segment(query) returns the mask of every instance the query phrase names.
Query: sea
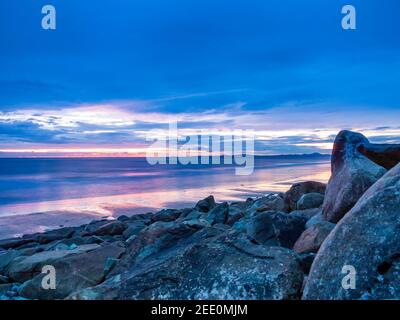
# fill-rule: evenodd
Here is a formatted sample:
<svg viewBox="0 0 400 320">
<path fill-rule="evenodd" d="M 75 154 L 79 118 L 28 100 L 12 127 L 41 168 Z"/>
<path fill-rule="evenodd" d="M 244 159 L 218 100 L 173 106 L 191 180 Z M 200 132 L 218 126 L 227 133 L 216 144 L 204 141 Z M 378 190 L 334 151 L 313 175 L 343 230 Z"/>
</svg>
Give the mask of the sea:
<svg viewBox="0 0 400 320">
<path fill-rule="evenodd" d="M 20 235 L 65 226 L 87 223 L 93 219 L 106 218 L 111 219 L 123 214 L 128 215 L 157 211 L 163 208 L 177 208 L 192 207 L 197 201 L 213 194 L 217 202 L 245 200 L 249 197 L 257 197 L 273 192 L 285 192 L 293 183 L 309 180 L 327 182 L 330 175 L 330 156 L 312 153 L 311 155 L 261 156 L 255 157 L 254 172 L 250 175 L 236 175 L 235 165 L 151 165 L 143 158 L 0 158 L 0 238 Z"/>
</svg>

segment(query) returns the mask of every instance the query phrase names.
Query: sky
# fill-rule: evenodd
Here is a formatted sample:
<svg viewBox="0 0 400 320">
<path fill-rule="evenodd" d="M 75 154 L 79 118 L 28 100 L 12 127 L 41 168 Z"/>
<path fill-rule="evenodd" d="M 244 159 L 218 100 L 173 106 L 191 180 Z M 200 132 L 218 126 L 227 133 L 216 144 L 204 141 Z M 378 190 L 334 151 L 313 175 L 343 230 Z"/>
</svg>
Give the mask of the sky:
<svg viewBox="0 0 400 320">
<path fill-rule="evenodd" d="M 101 0 L 0 0 L 0 156 L 55 156 L 139 155 L 150 145 L 146 138 L 153 129 L 167 129 L 169 123 L 177 121 L 182 136 L 193 135 L 200 130 L 212 132 L 220 130 L 251 129 L 256 131 L 256 153 L 264 154 L 330 153 L 335 135 L 343 128 L 362 132 L 373 142 L 400 143 L 400 2 L 396 0 L 329 0 L 235 0 Z M 45 30 L 41 28 L 42 6 L 50 4 L 56 8 L 57 30 Z M 357 30 L 342 30 L 342 6 L 352 4 L 357 11 Z"/>
</svg>

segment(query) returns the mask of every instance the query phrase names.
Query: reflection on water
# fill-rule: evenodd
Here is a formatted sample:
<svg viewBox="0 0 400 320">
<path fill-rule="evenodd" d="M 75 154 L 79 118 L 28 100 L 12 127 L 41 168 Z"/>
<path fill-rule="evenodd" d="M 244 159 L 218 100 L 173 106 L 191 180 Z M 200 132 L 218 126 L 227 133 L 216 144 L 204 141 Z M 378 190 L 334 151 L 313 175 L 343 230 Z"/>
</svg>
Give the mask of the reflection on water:
<svg viewBox="0 0 400 320">
<path fill-rule="evenodd" d="M 191 206 L 200 199 L 211 194 L 219 201 L 228 201 L 239 200 L 271 192 L 285 191 L 295 182 L 309 180 L 326 182 L 330 174 L 329 159 L 325 157 L 317 158 L 281 158 L 256 158 L 254 174 L 247 176 L 235 176 L 233 166 L 149 166 L 143 158 L 119 159 L 0 159 L 0 217 L 42 212 L 65 211 L 80 213 L 87 212 L 101 216 L 145 212 L 167 207 L 180 207 Z"/>
</svg>

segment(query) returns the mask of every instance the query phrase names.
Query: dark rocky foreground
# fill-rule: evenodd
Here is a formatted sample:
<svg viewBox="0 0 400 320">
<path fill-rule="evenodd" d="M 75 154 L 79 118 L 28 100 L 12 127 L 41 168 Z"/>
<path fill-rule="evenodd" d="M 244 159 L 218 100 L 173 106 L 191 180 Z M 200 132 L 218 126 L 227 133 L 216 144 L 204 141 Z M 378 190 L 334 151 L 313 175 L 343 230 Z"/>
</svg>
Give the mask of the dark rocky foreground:
<svg viewBox="0 0 400 320">
<path fill-rule="evenodd" d="M 373 145 L 361 134 L 342 130 L 336 138 L 332 156 L 332 176 L 327 186 L 311 181 L 295 184 L 287 192 L 234 203 L 216 203 L 212 196 L 198 202 L 195 207 L 181 210 L 170 209 L 131 217 L 122 216 L 115 220 L 102 220 L 78 227 L 72 227 L 0 241 L 0 299 L 302 299 L 400 299 L 400 164 L 400 145 Z M 56 290 L 42 289 L 42 268 L 46 265 L 54 266 L 56 273 Z M 344 289 L 342 267 L 352 265 L 356 272 L 355 289 Z"/>
</svg>

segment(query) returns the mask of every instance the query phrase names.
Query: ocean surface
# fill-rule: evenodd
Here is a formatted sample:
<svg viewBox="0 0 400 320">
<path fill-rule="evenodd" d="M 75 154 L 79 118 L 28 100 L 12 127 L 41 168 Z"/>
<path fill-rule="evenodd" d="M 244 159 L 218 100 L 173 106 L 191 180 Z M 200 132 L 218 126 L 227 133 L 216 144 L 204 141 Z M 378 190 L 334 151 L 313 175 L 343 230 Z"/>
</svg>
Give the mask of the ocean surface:
<svg viewBox="0 0 400 320">
<path fill-rule="evenodd" d="M 248 176 L 235 176 L 235 165 L 160 165 L 150 166 L 144 158 L 67 158 L 42 159 L 38 158 L 0 159 L 0 237 L 40 231 L 61 226 L 85 223 L 95 218 L 140 213 L 157 210 L 161 208 L 179 208 L 192 206 L 199 200 L 211 194 L 220 202 L 238 200 L 261 195 L 270 192 L 286 191 L 295 182 L 309 180 L 326 182 L 330 175 L 330 157 L 317 155 L 299 156 L 255 157 L 255 172 Z"/>
</svg>

